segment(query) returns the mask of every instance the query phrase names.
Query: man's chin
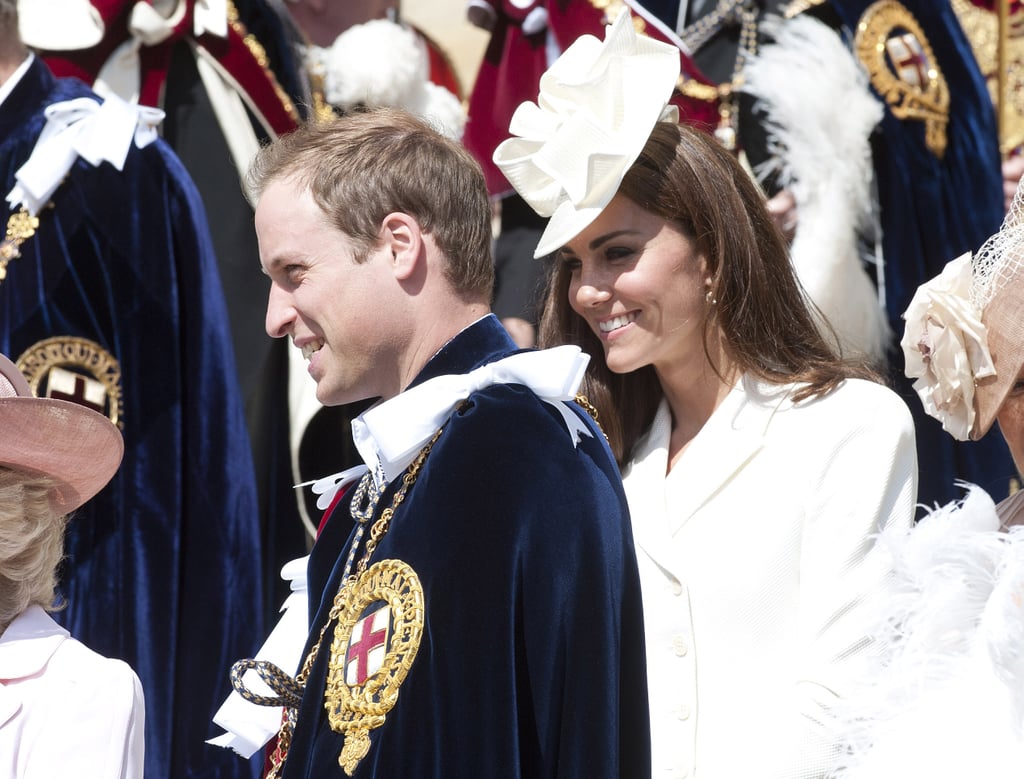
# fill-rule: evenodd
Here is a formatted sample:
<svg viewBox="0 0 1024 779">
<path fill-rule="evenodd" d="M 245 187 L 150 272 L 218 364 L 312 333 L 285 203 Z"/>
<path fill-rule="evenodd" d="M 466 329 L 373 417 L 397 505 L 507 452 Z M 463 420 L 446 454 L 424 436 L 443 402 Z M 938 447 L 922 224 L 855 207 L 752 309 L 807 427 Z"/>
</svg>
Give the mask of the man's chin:
<svg viewBox="0 0 1024 779">
<path fill-rule="evenodd" d="M 344 395 L 339 396 L 339 393 L 327 391 L 318 383 L 316 390 L 315 395 L 318 402 L 324 406 L 336 406 L 345 404 L 347 402 Z"/>
<path fill-rule="evenodd" d="M 353 390 L 343 391 L 335 389 L 331 392 L 318 383 L 316 393 L 316 399 L 322 406 L 332 407 L 356 404 L 371 405 L 371 401 L 376 401 L 377 397 L 365 391 L 361 392 Z"/>
</svg>

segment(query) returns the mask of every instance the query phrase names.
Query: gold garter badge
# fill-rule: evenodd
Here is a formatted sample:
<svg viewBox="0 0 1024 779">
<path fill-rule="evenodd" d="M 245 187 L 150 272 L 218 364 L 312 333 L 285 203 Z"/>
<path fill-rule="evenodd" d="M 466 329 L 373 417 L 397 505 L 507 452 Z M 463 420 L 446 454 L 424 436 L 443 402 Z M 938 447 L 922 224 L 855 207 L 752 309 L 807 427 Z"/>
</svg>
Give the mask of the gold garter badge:
<svg viewBox="0 0 1024 779">
<path fill-rule="evenodd" d="M 15 361 L 36 396 L 72 401 L 105 415 L 118 427 L 123 429 L 121 372 L 118 360 L 98 343 L 84 338 L 65 336 L 49 338 L 35 343 L 22 353 Z"/>
<path fill-rule="evenodd" d="M 400 687 L 412 665 L 421 640 L 424 623 L 424 601 L 421 583 L 411 567 L 399 560 L 384 560 L 371 566 L 338 594 L 340 609 L 331 645 L 325 696 L 325 706 L 331 728 L 345 737 L 338 763 L 350 777 L 370 747 L 369 731 L 383 725 L 387 714 L 396 704 Z"/>
<path fill-rule="evenodd" d="M 991 100 L 998 110 L 1000 145 L 1003 155 L 1014 154 L 1024 143 L 1024 9 L 1018 4 L 1010 2 L 1004 19 L 1001 12 L 1001 3 L 996 3 L 994 8 L 981 7 L 968 0 L 952 0 L 952 6 L 970 43 L 980 69 L 986 81 Z"/>
<path fill-rule="evenodd" d="M 854 44 L 857 56 L 868 71 L 872 85 L 889 106 L 896 118 L 924 121 L 926 145 L 936 157 L 942 158 L 947 144 L 946 128 L 949 118 L 949 89 L 931 47 L 920 26 L 909 10 L 895 0 L 879 0 L 867 8 L 859 20 Z"/>
</svg>

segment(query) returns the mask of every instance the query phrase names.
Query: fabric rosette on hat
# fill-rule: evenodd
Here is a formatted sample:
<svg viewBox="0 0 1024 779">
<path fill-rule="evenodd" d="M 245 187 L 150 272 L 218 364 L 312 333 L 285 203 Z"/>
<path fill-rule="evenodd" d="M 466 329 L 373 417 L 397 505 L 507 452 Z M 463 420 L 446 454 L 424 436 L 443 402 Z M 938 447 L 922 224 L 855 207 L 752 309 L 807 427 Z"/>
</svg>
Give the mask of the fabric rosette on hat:
<svg viewBox="0 0 1024 779">
<path fill-rule="evenodd" d="M 975 420 L 974 396 L 975 380 L 994 374 L 994 365 L 987 345 L 986 328 L 982 321 L 981 312 L 970 299 L 973 276 L 972 256 L 968 253 L 948 263 L 940 275 L 919 287 L 904 317 L 907 324 L 901 344 L 905 357 L 905 374 L 916 379 L 913 385 L 929 414 L 942 422 L 943 428 L 958 440 L 967 440 Z"/>
<path fill-rule="evenodd" d="M 1000 230 L 988 238 L 973 258 L 968 253 L 949 263 L 938 277 L 920 286 L 903 318 L 908 322 L 901 344 L 905 357 L 905 374 L 916 379 L 914 385 L 928 413 L 942 422 L 944 429 L 959 440 L 979 440 L 990 429 L 1024 365 L 1024 189 L 1019 188 Z"/>
<path fill-rule="evenodd" d="M 523 199 L 541 216 L 550 218 L 534 253 L 537 259 L 563 246 L 592 222 L 611 201 L 629 168 L 639 155 L 657 121 L 677 121 L 678 110 L 668 104 L 679 74 L 679 56 L 677 48 L 636 33 L 630 14 L 622 12 L 607 30 L 604 42 L 590 35 L 579 36 L 541 77 L 538 102 L 524 102 L 515 110 L 509 128 L 513 136 L 498 145 L 492 159 Z"/>
</svg>

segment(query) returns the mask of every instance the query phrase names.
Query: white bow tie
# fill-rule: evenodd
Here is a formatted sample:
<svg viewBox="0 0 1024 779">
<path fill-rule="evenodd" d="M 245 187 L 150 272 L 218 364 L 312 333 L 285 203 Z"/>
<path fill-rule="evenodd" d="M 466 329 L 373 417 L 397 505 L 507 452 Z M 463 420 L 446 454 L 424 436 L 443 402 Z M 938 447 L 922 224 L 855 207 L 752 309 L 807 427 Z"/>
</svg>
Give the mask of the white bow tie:
<svg viewBox="0 0 1024 779">
<path fill-rule="evenodd" d="M 29 158 L 16 172 L 16 184 L 6 198 L 13 208 L 23 204 L 33 216 L 45 205 L 79 156 L 95 167 L 106 161 L 121 171 L 132 143 L 141 148 L 158 138 L 156 127 L 165 115 L 161 110 L 128 103 L 113 94 L 100 103 L 86 96 L 53 104 L 45 109 L 47 121 Z"/>
<path fill-rule="evenodd" d="M 466 374 L 440 376 L 422 383 L 363 413 L 352 422 L 353 435 L 356 446 L 368 467 L 376 475 L 380 466 L 387 482 L 393 481 L 408 467 L 423 446 L 450 415 L 455 406 L 475 392 L 495 384 L 520 384 L 526 386 L 541 399 L 560 411 L 574 446 L 578 445 L 581 435 L 593 435 L 580 418 L 562 402 L 574 399 L 590 358 L 576 346 L 562 346 L 554 348 L 520 353 L 476 369 Z"/>
</svg>

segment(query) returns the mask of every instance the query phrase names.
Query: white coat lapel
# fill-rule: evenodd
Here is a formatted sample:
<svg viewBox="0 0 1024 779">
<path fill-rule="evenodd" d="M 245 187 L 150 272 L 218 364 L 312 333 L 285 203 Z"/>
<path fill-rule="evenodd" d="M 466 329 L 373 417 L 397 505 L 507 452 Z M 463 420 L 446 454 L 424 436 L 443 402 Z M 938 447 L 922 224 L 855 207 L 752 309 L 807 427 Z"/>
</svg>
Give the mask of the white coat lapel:
<svg viewBox="0 0 1024 779">
<path fill-rule="evenodd" d="M 763 447 L 765 434 L 773 416 L 789 395 L 791 387 L 766 385 L 744 376 L 715 411 L 667 476 L 665 483 L 665 498 L 670 514 L 669 530 L 674 536 L 693 515 L 714 498 L 723 489 L 750 463 Z"/>
<path fill-rule="evenodd" d="M 662 400 L 648 434 L 639 443 L 632 459 L 624 474 L 624 486 L 629 505 L 635 545 L 639 554 L 646 554 L 660 567 L 675 574 L 671 567 L 672 559 L 667 553 L 670 548 L 669 513 L 665 498 L 665 476 L 667 464 L 667 450 L 671 419 L 667 404 Z"/>
<path fill-rule="evenodd" d="M 670 508 L 670 533 L 676 534 L 690 518 L 722 489 L 760 450 L 763 444 L 764 431 L 769 415 L 764 407 L 750 400 L 744 379 L 729 393 L 692 441 L 666 478 L 666 499 Z"/>
<path fill-rule="evenodd" d="M 21 699 L 15 688 L 7 687 L 4 682 L 0 681 L 0 729 L 17 714 L 20 709 L 22 704 Z"/>
<path fill-rule="evenodd" d="M 793 387 L 765 385 L 744 376 L 715 411 L 667 476 L 668 448 L 671 426 L 671 417 L 666 401 L 662 401 L 648 435 L 639 444 L 625 476 L 625 484 L 637 546 L 662 568 L 681 578 L 671 551 L 673 547 L 671 540 L 694 514 L 740 473 L 762 448 L 766 431 L 774 414 L 786 400 Z"/>
</svg>

